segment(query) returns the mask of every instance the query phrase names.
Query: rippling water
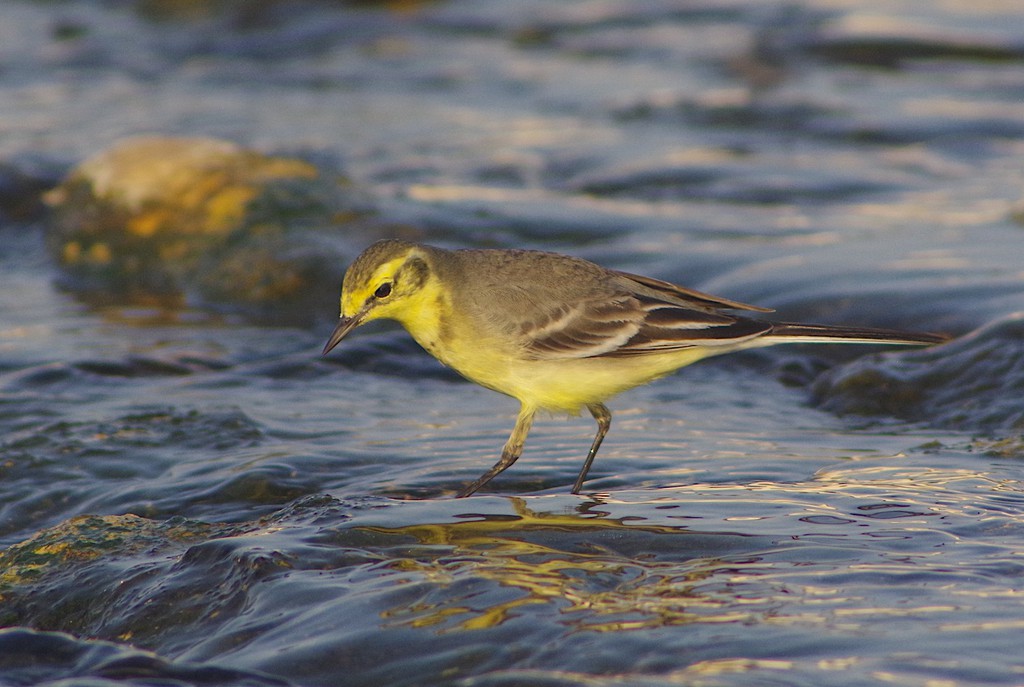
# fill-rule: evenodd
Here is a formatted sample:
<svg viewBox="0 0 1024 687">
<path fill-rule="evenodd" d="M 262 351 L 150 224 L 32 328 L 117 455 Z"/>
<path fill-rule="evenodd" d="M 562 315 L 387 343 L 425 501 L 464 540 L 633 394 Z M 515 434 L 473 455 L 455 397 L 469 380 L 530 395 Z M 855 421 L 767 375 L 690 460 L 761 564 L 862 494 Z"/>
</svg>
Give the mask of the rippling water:
<svg viewBox="0 0 1024 687">
<path fill-rule="evenodd" d="M 429 3 L 264 3 L 260 10 L 217 4 L 7 2 L 0 11 L 0 547 L 0 681 L 15 684 L 478 685 L 1014 685 L 1023 683 L 1024 329 L 1024 204 L 1024 10 L 1018 2 L 503 2 L 475 0 Z M 383 227 L 442 245 L 541 246 L 778 309 L 781 318 L 946 331 L 964 338 L 928 351 L 890 353 L 858 347 L 780 348 L 708 361 L 611 401 L 615 421 L 582 496 L 567 494 L 594 431 L 590 418 L 539 418 L 522 459 L 474 499 L 449 498 L 493 463 L 514 419 L 516 402 L 456 379 L 391 328 L 369 330 L 320 359 L 334 311 L 309 328 L 274 327 L 196 305 L 175 312 L 127 304 L 90 305 L 57 287 L 59 271 L 46 250 L 38 196 L 73 164 L 132 133 L 220 136 L 260 150 L 299 152 L 347 176 L 373 196 Z M 354 252 L 374 237 L 361 234 L 343 237 Z"/>
</svg>

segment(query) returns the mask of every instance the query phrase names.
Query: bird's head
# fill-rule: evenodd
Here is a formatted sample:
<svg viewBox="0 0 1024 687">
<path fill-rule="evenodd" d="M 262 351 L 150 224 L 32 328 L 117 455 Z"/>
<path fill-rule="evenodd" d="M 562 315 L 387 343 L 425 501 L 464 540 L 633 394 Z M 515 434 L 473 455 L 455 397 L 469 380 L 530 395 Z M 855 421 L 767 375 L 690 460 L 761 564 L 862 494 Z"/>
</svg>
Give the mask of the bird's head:
<svg viewBox="0 0 1024 687">
<path fill-rule="evenodd" d="M 348 269 L 343 280 L 339 321 L 323 350 L 323 354 L 328 353 L 351 331 L 362 324 L 379 319 L 395 319 L 412 331 L 420 318 L 424 317 L 424 305 L 429 299 L 431 275 L 429 248 L 412 243 L 390 239 L 376 242 L 359 255 Z"/>
</svg>

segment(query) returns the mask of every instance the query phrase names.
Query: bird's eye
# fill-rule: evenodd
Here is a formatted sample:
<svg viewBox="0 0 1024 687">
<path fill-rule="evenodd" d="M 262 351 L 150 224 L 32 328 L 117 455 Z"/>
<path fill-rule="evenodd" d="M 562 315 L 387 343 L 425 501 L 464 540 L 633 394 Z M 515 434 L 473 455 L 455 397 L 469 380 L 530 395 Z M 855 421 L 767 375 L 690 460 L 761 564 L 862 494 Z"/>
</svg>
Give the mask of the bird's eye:
<svg viewBox="0 0 1024 687">
<path fill-rule="evenodd" d="M 392 284 L 389 282 L 385 282 L 378 287 L 374 293 L 374 297 L 379 299 L 387 298 L 391 294 L 392 290 Z"/>
</svg>

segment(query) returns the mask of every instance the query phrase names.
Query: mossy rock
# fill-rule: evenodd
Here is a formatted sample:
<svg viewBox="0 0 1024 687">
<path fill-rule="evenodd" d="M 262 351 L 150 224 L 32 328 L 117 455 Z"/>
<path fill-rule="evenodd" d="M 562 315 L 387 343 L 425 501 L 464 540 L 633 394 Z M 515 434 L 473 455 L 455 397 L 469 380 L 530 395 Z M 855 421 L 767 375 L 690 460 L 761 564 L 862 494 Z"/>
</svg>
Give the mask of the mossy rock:
<svg viewBox="0 0 1024 687">
<path fill-rule="evenodd" d="M 48 239 L 49 250 L 62 269 L 62 285 L 93 301 L 135 304 L 224 306 L 284 319 L 305 320 L 325 302 L 333 302 L 347 256 L 343 239 L 346 228 L 371 214 L 366 199 L 340 176 L 324 172 L 305 160 L 264 155 L 218 139 L 143 137 L 126 139 L 80 164 L 46 197 L 52 210 Z M 330 297 L 315 298 L 322 291 L 330 292 Z"/>
</svg>

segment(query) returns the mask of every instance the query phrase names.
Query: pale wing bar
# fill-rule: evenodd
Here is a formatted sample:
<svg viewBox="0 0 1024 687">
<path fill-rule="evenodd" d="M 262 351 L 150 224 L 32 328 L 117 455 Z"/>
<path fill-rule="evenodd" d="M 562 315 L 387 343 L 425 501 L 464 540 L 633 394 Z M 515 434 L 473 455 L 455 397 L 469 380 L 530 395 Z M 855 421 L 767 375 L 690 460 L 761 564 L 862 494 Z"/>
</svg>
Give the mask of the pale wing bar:
<svg viewBox="0 0 1024 687">
<path fill-rule="evenodd" d="M 772 324 L 682 306 L 644 295 L 629 295 L 610 301 L 583 303 L 570 314 L 559 318 L 559 327 L 553 329 L 548 322 L 531 332 L 522 332 L 529 338 L 525 349 L 536 359 L 568 359 L 607 356 L 613 357 L 639 355 L 683 349 L 698 345 L 709 346 L 723 346 L 739 344 L 769 332 Z"/>
<path fill-rule="evenodd" d="M 635 299 L 629 295 L 612 300 L 583 302 L 563 313 L 553 322 L 548 319 L 522 331 L 525 341 L 525 351 L 535 359 L 569 359 L 595 357 L 607 354 L 626 344 L 641 330 L 644 314 L 637 306 Z"/>
<path fill-rule="evenodd" d="M 641 329 L 624 345 L 605 355 L 617 357 L 648 354 L 688 348 L 695 346 L 731 346 L 741 344 L 770 332 L 772 327 L 770 323 L 730 316 L 725 314 L 691 309 L 644 296 L 638 296 L 637 301 L 646 313 Z"/>
</svg>

